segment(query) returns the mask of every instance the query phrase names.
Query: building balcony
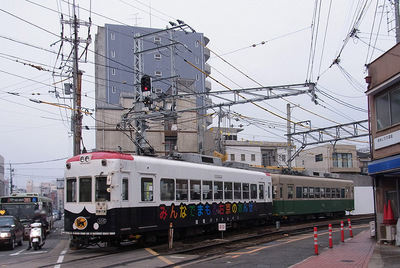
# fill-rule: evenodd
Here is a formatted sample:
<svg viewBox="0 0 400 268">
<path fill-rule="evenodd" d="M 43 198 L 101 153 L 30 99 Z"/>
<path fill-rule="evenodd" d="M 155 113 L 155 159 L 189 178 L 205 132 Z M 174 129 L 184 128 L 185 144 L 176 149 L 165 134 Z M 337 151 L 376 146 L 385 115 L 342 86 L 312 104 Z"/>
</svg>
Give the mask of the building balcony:
<svg viewBox="0 0 400 268">
<path fill-rule="evenodd" d="M 206 80 L 205 81 L 205 88 L 207 92 L 210 92 L 212 88 L 212 85 L 210 81 Z"/>
<path fill-rule="evenodd" d="M 207 48 L 204 49 L 204 53 L 205 61 L 206 61 L 210 58 L 211 54 L 210 50 Z"/>
<path fill-rule="evenodd" d="M 204 72 L 208 74 L 209 76 L 211 73 L 211 66 L 210 65 L 206 63 L 204 67 Z"/>
</svg>

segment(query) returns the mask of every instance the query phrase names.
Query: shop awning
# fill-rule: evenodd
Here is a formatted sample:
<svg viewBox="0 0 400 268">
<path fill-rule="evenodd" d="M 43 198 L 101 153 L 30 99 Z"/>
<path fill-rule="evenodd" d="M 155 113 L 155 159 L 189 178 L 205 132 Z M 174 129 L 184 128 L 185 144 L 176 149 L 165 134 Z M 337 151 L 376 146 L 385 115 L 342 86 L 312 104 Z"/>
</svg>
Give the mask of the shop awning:
<svg viewBox="0 0 400 268">
<path fill-rule="evenodd" d="M 389 157 L 386 158 L 373 161 L 368 164 L 368 171 L 369 175 L 379 174 L 386 173 L 395 173 L 400 172 L 400 155 L 397 155 Z"/>
</svg>

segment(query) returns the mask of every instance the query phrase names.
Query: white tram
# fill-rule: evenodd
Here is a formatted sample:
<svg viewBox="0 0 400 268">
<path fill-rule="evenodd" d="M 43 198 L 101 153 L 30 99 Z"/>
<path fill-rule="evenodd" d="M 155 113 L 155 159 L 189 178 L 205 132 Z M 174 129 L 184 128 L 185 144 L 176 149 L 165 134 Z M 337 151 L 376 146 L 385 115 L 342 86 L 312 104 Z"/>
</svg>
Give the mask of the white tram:
<svg viewBox="0 0 400 268">
<path fill-rule="evenodd" d="M 132 240 L 139 237 L 148 241 L 155 241 L 157 234 L 166 234 L 166 230 L 172 225 L 179 230 L 189 232 L 196 230 L 212 229 L 219 223 L 223 222 L 235 224 L 246 221 L 263 221 L 272 215 L 272 188 L 271 176 L 265 173 L 231 168 L 150 157 L 130 155 L 113 152 L 95 152 L 75 156 L 67 161 L 65 173 L 65 232 L 72 236 L 71 247 L 80 248 L 100 241 L 117 244 L 126 240 Z"/>
</svg>

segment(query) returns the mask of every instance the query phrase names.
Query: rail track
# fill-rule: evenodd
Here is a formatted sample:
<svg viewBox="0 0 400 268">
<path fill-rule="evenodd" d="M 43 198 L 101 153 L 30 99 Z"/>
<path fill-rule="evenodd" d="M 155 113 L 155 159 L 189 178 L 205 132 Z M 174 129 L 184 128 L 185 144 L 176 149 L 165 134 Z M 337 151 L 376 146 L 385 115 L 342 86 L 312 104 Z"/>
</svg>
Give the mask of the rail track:
<svg viewBox="0 0 400 268">
<path fill-rule="evenodd" d="M 161 254 L 194 254 L 204 257 L 212 255 L 221 254 L 236 250 L 245 247 L 253 246 L 272 241 L 277 240 L 283 237 L 305 233 L 312 231 L 314 227 L 318 227 L 321 230 L 328 229 L 328 225 L 330 224 L 334 227 L 340 227 L 341 221 L 345 221 L 347 226 L 347 219 L 350 218 L 352 225 L 364 224 L 375 219 L 372 213 L 371 214 L 363 215 L 350 216 L 339 219 L 325 219 L 312 222 L 307 222 L 299 224 L 293 223 L 287 224 L 283 223 L 277 231 L 276 227 L 266 226 L 254 227 L 244 232 L 242 231 L 236 231 L 226 232 L 223 239 L 216 238 L 221 234 L 210 235 L 198 238 L 187 239 L 175 242 L 173 249 L 168 249 L 168 244 L 163 244 L 151 248 Z"/>
</svg>

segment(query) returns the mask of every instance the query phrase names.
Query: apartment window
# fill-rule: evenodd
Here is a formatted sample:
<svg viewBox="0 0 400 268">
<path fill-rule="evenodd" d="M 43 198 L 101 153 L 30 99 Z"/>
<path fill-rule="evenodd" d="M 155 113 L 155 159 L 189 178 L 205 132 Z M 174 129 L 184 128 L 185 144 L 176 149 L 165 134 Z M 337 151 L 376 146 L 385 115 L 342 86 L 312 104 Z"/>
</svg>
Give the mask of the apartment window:
<svg viewBox="0 0 400 268">
<path fill-rule="evenodd" d="M 160 88 L 155 88 L 155 93 L 157 94 L 161 94 L 162 93 L 162 89 Z"/>
<path fill-rule="evenodd" d="M 396 89 L 386 93 L 379 97 L 375 99 L 376 111 L 376 115 L 377 129 L 380 130 L 391 126 L 400 123 L 400 88 Z"/>
<path fill-rule="evenodd" d="M 241 154 L 241 161 L 246 161 L 245 154 Z"/>
<path fill-rule="evenodd" d="M 254 161 L 252 162 L 256 161 L 256 159 L 255 154 L 251 154 L 251 161 Z"/>
<path fill-rule="evenodd" d="M 115 58 L 116 53 L 115 50 L 112 50 L 111 53 L 111 57 L 114 58 Z"/>
<path fill-rule="evenodd" d="M 231 161 L 235 161 L 235 154 L 230 154 L 230 159 Z"/>
<path fill-rule="evenodd" d="M 162 77 L 162 72 L 160 71 L 155 71 L 155 77 L 160 78 Z"/>
<path fill-rule="evenodd" d="M 333 165 L 334 167 L 343 168 L 353 167 L 352 158 L 352 154 L 350 153 L 333 153 L 332 155 Z"/>
<path fill-rule="evenodd" d="M 111 72 L 113 76 L 114 75 L 116 74 L 115 68 L 112 68 Z"/>
<path fill-rule="evenodd" d="M 199 58 L 197 56 L 195 59 L 196 64 L 199 64 Z"/>
<path fill-rule="evenodd" d="M 111 91 L 114 95 L 116 92 L 116 87 L 114 86 L 111 87 Z"/>
<path fill-rule="evenodd" d="M 161 44 L 161 37 L 154 37 L 154 43 L 157 44 Z"/>
<path fill-rule="evenodd" d="M 110 38 L 111 40 L 115 40 L 115 33 L 111 33 L 110 36 Z"/>
<path fill-rule="evenodd" d="M 170 152 L 174 150 L 176 145 L 177 145 L 177 138 L 175 137 L 165 137 L 165 151 Z"/>
<path fill-rule="evenodd" d="M 199 42 L 197 40 L 195 43 L 195 47 L 199 47 Z"/>
<path fill-rule="evenodd" d="M 161 54 L 157 54 L 159 53 L 155 54 L 154 55 L 154 59 L 158 61 L 161 61 Z"/>
<path fill-rule="evenodd" d="M 315 162 L 319 162 L 323 161 L 323 155 L 322 154 L 318 154 L 316 155 L 315 156 Z"/>
<path fill-rule="evenodd" d="M 196 74 L 196 81 L 199 81 L 199 74 Z"/>
</svg>

